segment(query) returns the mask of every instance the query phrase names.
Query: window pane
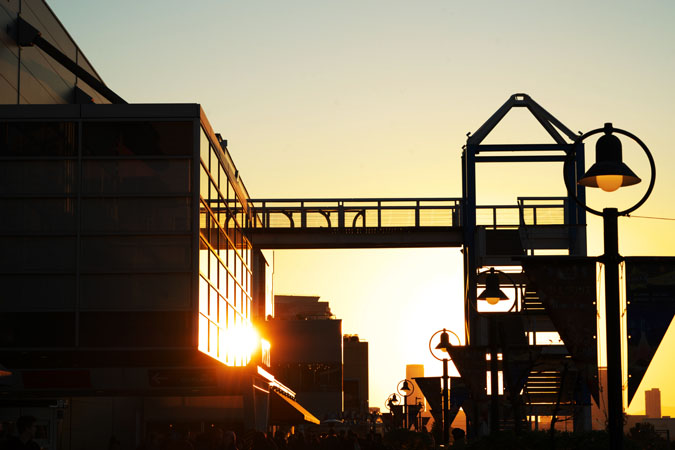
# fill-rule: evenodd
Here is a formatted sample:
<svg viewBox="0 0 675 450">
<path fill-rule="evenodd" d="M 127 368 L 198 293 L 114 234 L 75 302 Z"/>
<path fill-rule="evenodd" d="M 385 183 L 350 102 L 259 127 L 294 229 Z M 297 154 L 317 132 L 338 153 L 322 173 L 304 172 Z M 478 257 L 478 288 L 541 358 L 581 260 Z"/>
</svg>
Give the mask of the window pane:
<svg viewBox="0 0 675 450">
<path fill-rule="evenodd" d="M 191 192 L 190 178 L 190 160 L 83 160 L 83 193 L 96 194 L 104 193 L 109 194 L 121 193 L 128 194 L 136 193 L 141 194 L 163 193 L 180 194 Z"/>
<path fill-rule="evenodd" d="M 201 129 L 200 138 L 200 157 L 206 167 L 210 169 L 210 146 L 209 141 L 204 131 Z"/>
<path fill-rule="evenodd" d="M 90 310 L 136 310 L 159 309 L 172 310 L 176 309 L 191 310 L 191 273 L 148 274 L 82 274 L 80 287 L 81 293 L 80 308 Z"/>
<path fill-rule="evenodd" d="M 199 272 L 208 278 L 209 274 L 209 251 L 207 246 L 202 239 L 200 239 L 199 260 Z"/>
<path fill-rule="evenodd" d="M 75 194 L 77 190 L 77 160 L 46 161 L 1 161 L 0 166 L 0 192 L 7 194 Z"/>
<path fill-rule="evenodd" d="M 0 270 L 5 272 L 12 273 L 26 271 L 39 271 L 61 273 L 75 271 L 76 242 L 74 237 L 42 237 L 32 236 L 30 237 L 0 237 Z"/>
<path fill-rule="evenodd" d="M 227 280 L 228 276 L 227 272 L 225 268 L 222 264 L 219 264 L 219 285 L 219 289 L 222 293 L 226 293 L 227 291 Z"/>
<path fill-rule="evenodd" d="M 209 353 L 215 356 L 219 355 L 218 354 L 218 329 L 217 325 L 213 322 L 209 322 Z"/>
<path fill-rule="evenodd" d="M 189 121 L 155 122 L 136 122 L 84 122 L 83 127 L 83 155 L 108 156 L 170 155 L 192 155 L 193 139 L 193 122 Z"/>
<path fill-rule="evenodd" d="M 192 322 L 191 313 L 187 311 L 134 311 L 130 312 L 112 311 L 88 311 L 80 313 L 80 345 L 84 347 L 173 347 L 190 345 L 192 334 Z"/>
<path fill-rule="evenodd" d="M 218 283 L 218 267 L 219 263 L 216 256 L 215 255 L 212 251 L 209 251 L 209 255 L 210 261 L 209 263 L 210 267 L 209 278 L 212 284 L 217 285 Z"/>
<path fill-rule="evenodd" d="M 210 180 L 208 174 L 203 165 L 200 165 L 200 194 L 203 199 L 208 200 L 209 198 L 209 192 Z"/>
<path fill-rule="evenodd" d="M 219 174 L 219 188 L 222 193 L 226 198 L 227 195 L 227 188 L 228 182 L 226 174 L 222 165 L 219 164 L 218 168 Z"/>
<path fill-rule="evenodd" d="M 190 232 L 190 197 L 179 198 L 86 198 L 82 200 L 82 222 L 84 231 L 105 232 L 110 231 L 153 232 Z"/>
<path fill-rule="evenodd" d="M 116 236 L 114 237 L 82 237 L 81 242 L 81 262 L 83 271 L 103 271 L 126 272 L 139 270 L 160 271 L 189 271 L 191 266 L 190 259 L 190 236 L 164 237 L 151 236 L 139 237 Z"/>
<path fill-rule="evenodd" d="M 76 290 L 75 275 L 54 275 L 29 274 L 25 275 L 0 275 L 0 286 L 2 286 L 2 300 L 0 300 L 0 311 L 34 311 L 42 309 L 56 310 L 60 309 L 71 310 L 75 306 Z"/>
<path fill-rule="evenodd" d="M 55 199 L 51 198 L 4 199 L 0 198 L 0 232 L 55 232 L 76 233 L 75 207 L 76 199 L 72 198 Z"/>
<path fill-rule="evenodd" d="M 210 287 L 209 296 L 209 308 L 208 313 L 210 317 L 214 320 L 217 320 L 218 296 L 218 294 L 216 290 L 212 287 Z"/>
<path fill-rule="evenodd" d="M 207 242 L 209 239 L 208 232 L 209 234 L 209 226 L 210 214 L 203 202 L 200 202 L 199 207 L 200 205 L 200 233 L 204 238 Z"/>
<path fill-rule="evenodd" d="M 224 298 L 221 295 L 219 298 L 218 320 L 220 327 L 225 327 L 227 323 L 227 305 Z"/>
<path fill-rule="evenodd" d="M 232 276 L 228 275 L 228 283 L 227 298 L 229 303 L 234 306 L 235 304 L 235 294 L 234 296 L 235 287 L 234 278 L 233 280 Z"/>
<path fill-rule="evenodd" d="M 73 122 L 30 122 L 20 123 L 0 122 L 0 156 L 77 156 L 77 124 Z"/>
</svg>

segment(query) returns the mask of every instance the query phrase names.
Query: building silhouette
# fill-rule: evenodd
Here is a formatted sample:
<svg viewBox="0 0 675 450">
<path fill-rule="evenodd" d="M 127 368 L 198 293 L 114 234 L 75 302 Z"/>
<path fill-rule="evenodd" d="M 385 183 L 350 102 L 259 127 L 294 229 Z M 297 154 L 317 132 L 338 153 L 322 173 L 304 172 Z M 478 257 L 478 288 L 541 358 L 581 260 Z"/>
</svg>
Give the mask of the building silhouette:
<svg viewBox="0 0 675 450">
<path fill-rule="evenodd" d="M 659 388 L 653 388 L 653 389 L 645 391 L 645 414 L 647 418 L 662 418 L 661 409 L 661 396 Z"/>
<path fill-rule="evenodd" d="M 348 412 L 352 415 L 359 415 L 363 418 L 369 411 L 369 352 L 368 342 L 360 339 L 358 335 L 345 335 L 343 338 L 343 370 L 344 412 Z"/>
<path fill-rule="evenodd" d="M 319 301 L 319 296 L 301 296 L 275 295 L 275 317 L 267 322 L 267 336 L 273 344 L 271 370 L 281 382 L 289 386 L 296 394 L 297 400 L 313 414 L 320 419 L 335 419 L 343 412 L 342 380 L 343 376 L 342 359 L 343 355 L 342 322 L 332 315 L 328 302 Z"/>
</svg>

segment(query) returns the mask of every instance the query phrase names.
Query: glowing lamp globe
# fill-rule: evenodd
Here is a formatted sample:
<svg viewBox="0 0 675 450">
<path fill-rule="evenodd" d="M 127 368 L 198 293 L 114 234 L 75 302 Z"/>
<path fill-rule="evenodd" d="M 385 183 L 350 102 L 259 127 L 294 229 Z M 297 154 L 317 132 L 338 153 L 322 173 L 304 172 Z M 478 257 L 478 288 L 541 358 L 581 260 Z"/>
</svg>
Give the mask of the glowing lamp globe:
<svg viewBox="0 0 675 450">
<path fill-rule="evenodd" d="M 510 299 L 503 292 L 499 287 L 499 275 L 496 273 L 492 267 L 486 277 L 486 289 L 476 298 L 479 300 L 485 300 L 488 304 L 492 305 L 496 305 L 500 301 Z"/>
<path fill-rule="evenodd" d="M 578 184 L 587 187 L 598 187 L 607 192 L 612 192 L 623 186 L 635 185 L 642 180 L 622 161 L 622 145 L 620 140 L 611 133 L 613 129 L 611 123 L 607 123 L 604 130 L 605 134 L 599 138 L 596 144 L 596 163 L 579 179 Z"/>
<path fill-rule="evenodd" d="M 435 349 L 440 350 L 446 353 L 449 353 L 449 349 L 453 346 L 450 343 L 449 339 L 449 335 L 444 329 L 440 337 L 440 342 L 435 348 Z"/>
</svg>

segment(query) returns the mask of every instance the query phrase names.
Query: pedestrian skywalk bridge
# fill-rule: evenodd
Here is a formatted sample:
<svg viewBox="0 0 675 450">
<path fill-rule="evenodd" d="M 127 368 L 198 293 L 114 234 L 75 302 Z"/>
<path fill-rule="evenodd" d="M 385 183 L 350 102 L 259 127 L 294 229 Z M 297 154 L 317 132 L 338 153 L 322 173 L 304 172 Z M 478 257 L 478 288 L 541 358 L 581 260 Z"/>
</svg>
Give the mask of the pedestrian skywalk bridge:
<svg viewBox="0 0 675 450">
<path fill-rule="evenodd" d="M 345 248 L 460 247 L 463 243 L 463 203 L 461 198 L 354 198 L 348 199 L 328 198 L 324 199 L 251 199 L 248 204 L 252 212 L 248 228 L 254 247 L 283 249 L 294 248 Z M 566 197 L 522 197 L 513 205 L 489 205 L 476 207 L 476 223 L 479 229 L 488 231 L 512 230 L 524 244 L 523 249 L 537 248 L 531 244 L 540 236 L 544 236 L 549 240 L 559 238 L 563 244 L 567 244 Z"/>
</svg>

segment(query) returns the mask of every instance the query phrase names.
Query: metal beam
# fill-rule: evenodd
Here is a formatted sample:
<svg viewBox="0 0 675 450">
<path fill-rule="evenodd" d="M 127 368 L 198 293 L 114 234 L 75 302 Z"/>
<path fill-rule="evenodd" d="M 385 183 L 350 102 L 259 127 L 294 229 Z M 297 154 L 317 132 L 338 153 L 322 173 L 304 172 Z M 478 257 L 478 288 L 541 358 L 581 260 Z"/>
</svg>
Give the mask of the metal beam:
<svg viewBox="0 0 675 450">
<path fill-rule="evenodd" d="M 531 156 L 521 155 L 516 156 L 476 156 L 475 159 L 476 162 L 565 162 L 565 156 L 545 155 L 535 155 Z"/>
<path fill-rule="evenodd" d="M 409 228 L 397 227 L 395 228 L 319 228 L 305 229 L 297 228 L 275 229 L 247 229 L 252 246 L 259 249 L 312 249 L 361 248 L 422 248 L 461 247 L 463 239 L 461 227 L 429 227 Z"/>
<path fill-rule="evenodd" d="M 112 103 L 117 104 L 126 104 L 127 102 L 109 88 L 101 81 L 92 75 L 42 37 L 40 31 L 21 17 L 17 17 L 17 44 L 22 47 L 31 46 L 35 45 L 56 61 L 90 86 Z"/>
<path fill-rule="evenodd" d="M 568 144 L 563 144 L 481 144 L 472 146 L 476 153 L 485 152 L 504 152 L 527 151 L 559 151 L 568 152 L 573 146 L 573 144 Z"/>
</svg>

